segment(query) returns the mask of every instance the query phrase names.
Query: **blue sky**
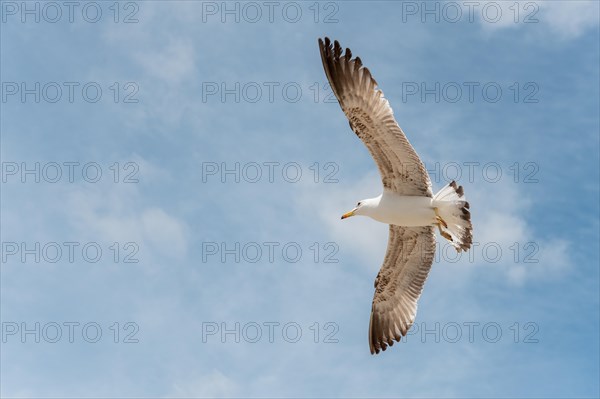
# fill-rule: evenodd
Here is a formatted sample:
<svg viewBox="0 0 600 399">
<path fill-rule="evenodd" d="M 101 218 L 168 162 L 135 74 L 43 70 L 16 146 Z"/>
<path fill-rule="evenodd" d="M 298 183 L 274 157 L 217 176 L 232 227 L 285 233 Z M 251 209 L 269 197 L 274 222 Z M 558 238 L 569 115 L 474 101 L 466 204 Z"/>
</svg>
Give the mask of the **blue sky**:
<svg viewBox="0 0 600 399">
<path fill-rule="evenodd" d="M 478 2 L 471 11 L 464 2 L 230 2 L 158 1 L 77 3 L 29 3 L 1 2 L 1 98 L 2 218 L 1 319 L 2 323 L 1 396 L 5 397 L 599 397 L 599 390 L 599 9 L 597 1 Z M 435 191 L 456 176 L 471 202 L 477 247 L 458 260 L 443 240 L 420 302 L 415 326 L 407 340 L 376 357 L 369 354 L 367 332 L 374 278 L 385 254 L 388 227 L 363 218 L 338 219 L 360 199 L 378 195 L 381 188 L 375 165 L 329 94 L 318 51 L 317 37 L 333 37 L 361 57 L 385 92 L 404 131 L 430 170 Z"/>
</svg>

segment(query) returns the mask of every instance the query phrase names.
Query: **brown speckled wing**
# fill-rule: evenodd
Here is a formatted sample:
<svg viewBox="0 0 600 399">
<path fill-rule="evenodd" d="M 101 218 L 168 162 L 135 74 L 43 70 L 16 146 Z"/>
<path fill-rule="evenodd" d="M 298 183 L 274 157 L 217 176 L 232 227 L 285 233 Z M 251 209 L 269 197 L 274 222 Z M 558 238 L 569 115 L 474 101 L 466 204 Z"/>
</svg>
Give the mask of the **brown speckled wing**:
<svg viewBox="0 0 600 399">
<path fill-rule="evenodd" d="M 395 192 L 401 195 L 432 196 L 431 183 L 426 169 L 396 121 L 391 108 L 367 68 L 363 66 L 359 57 L 353 58 L 350 49 L 343 51 L 338 42 L 331 43 L 330 39 L 318 40 L 324 69 L 332 89 L 349 121 L 352 129 L 366 146 L 376 163 L 380 172 L 384 188 Z"/>
<path fill-rule="evenodd" d="M 375 354 L 393 345 L 394 341 L 400 341 L 401 337 L 405 335 L 414 322 L 417 310 L 417 303 L 422 291 L 433 261 L 435 250 L 435 241 L 434 228 L 430 226 L 420 227 L 404 227 L 389 225 L 389 233 L 388 246 L 384 261 L 375 281 L 375 292 L 373 300 L 369 329 L 369 341 L 371 354 Z"/>
</svg>

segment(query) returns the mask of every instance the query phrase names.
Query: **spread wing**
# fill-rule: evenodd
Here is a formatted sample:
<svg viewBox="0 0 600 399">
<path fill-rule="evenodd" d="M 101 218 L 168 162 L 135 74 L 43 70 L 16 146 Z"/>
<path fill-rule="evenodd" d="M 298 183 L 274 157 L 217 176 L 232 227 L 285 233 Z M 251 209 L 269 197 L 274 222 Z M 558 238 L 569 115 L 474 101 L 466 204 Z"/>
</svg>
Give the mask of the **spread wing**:
<svg viewBox="0 0 600 399">
<path fill-rule="evenodd" d="M 331 87 L 350 123 L 351 128 L 367 147 L 379 168 L 384 188 L 402 195 L 432 196 L 431 183 L 426 169 L 393 116 L 393 111 L 367 68 L 363 66 L 359 57 L 353 58 L 349 48 L 342 56 L 342 49 L 337 41 L 333 44 L 326 37 L 324 42 L 319 38 L 320 51 L 324 68 Z"/>
<path fill-rule="evenodd" d="M 390 224 L 388 246 L 384 261 L 375 281 L 375 292 L 373 300 L 369 329 L 370 350 L 372 354 L 377 353 L 393 345 L 394 340 L 400 342 L 401 336 L 405 335 L 414 322 L 417 310 L 417 302 L 419 298 L 433 261 L 435 250 L 435 238 L 433 226 L 417 227 L 401 227 Z"/>
</svg>

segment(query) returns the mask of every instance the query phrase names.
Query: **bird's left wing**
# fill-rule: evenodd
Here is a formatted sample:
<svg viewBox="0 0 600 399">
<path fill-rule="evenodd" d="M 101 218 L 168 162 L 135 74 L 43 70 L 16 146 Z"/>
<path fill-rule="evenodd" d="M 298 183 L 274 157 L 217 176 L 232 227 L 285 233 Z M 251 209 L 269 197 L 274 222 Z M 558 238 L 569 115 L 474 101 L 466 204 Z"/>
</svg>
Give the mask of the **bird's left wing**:
<svg viewBox="0 0 600 399">
<path fill-rule="evenodd" d="M 325 41 L 318 39 L 324 69 L 332 89 L 349 121 L 352 129 L 366 146 L 377 165 L 381 176 L 384 188 L 401 195 L 423 196 L 432 197 L 431 183 L 428 173 L 416 152 L 395 120 L 392 109 L 367 68 L 363 66 L 359 57 L 353 58 L 348 47 L 343 55 L 341 46 L 336 40 L 333 44 L 325 37 Z"/>
<path fill-rule="evenodd" d="M 417 310 L 417 302 L 420 296 L 433 261 L 435 250 L 435 238 L 433 226 L 415 227 L 404 227 L 389 225 L 389 233 L 388 246 L 384 261 L 375 281 L 375 292 L 373 300 L 369 329 L 369 339 L 371 354 L 377 353 L 394 344 L 394 340 L 398 341 L 405 335 L 414 322 Z"/>
</svg>

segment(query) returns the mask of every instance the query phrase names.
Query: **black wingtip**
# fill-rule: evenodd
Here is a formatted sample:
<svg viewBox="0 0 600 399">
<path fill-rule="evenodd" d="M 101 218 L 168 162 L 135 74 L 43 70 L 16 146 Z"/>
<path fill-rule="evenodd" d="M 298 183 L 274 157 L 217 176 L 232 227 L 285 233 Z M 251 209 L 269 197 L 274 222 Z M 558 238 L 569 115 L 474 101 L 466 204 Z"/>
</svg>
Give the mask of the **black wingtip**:
<svg viewBox="0 0 600 399">
<path fill-rule="evenodd" d="M 334 58 L 336 61 L 339 60 L 342 53 L 342 48 L 338 41 L 336 39 L 334 42 Z"/>
<path fill-rule="evenodd" d="M 344 49 L 340 44 L 338 40 L 334 40 L 332 47 L 332 42 L 329 37 L 325 36 L 324 38 L 318 38 L 318 43 L 320 48 L 328 55 L 333 53 L 334 59 L 338 60 L 343 55 L 347 60 L 351 60 L 353 55 L 351 50 L 348 48 Z M 359 57 L 356 57 L 356 61 L 359 67 L 363 65 Z"/>
<path fill-rule="evenodd" d="M 360 58 L 360 57 L 357 56 L 355 59 L 355 64 L 357 69 L 358 68 L 362 67 L 362 62 Z"/>
</svg>

